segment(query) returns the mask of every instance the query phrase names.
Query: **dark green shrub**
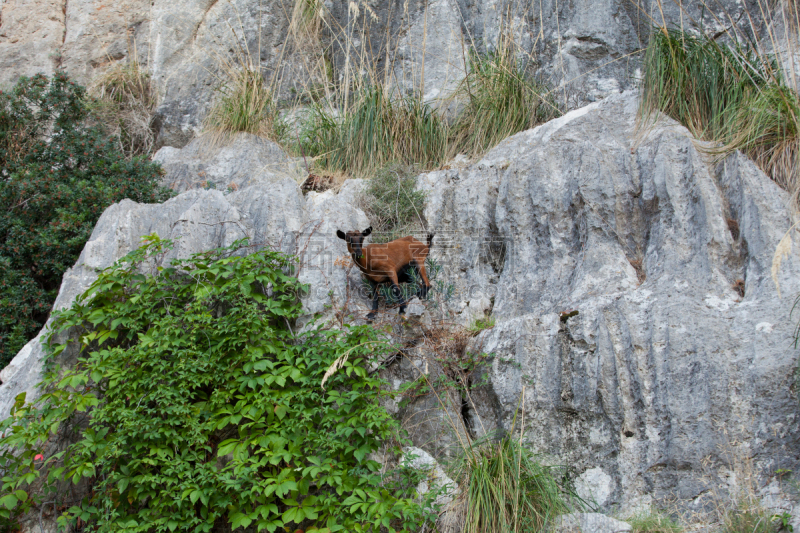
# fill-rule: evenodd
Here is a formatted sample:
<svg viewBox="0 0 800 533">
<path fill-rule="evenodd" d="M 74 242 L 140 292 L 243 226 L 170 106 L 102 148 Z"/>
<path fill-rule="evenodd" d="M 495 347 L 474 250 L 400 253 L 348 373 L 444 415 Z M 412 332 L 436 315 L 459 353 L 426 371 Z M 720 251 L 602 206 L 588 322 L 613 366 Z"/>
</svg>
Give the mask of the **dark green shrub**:
<svg viewBox="0 0 800 533">
<path fill-rule="evenodd" d="M 127 198 L 140 202 L 161 202 L 170 196 L 157 186 L 160 170 L 156 164 L 137 158 L 128 161 L 115 147 L 115 141 L 105 136 L 100 130 L 87 126 L 87 111 L 84 88 L 68 80 L 65 74 L 56 72 L 51 81 L 41 75 L 21 79 L 10 93 L 0 93 L 0 267 L 0 367 L 4 367 L 26 342 L 35 335 L 45 322 L 60 285 L 63 273 L 74 264 L 102 212 L 111 204 Z"/>
<path fill-rule="evenodd" d="M 382 475 L 369 454 L 395 441 L 399 426 L 379 404 L 382 381 L 367 371 L 366 359 L 391 349 L 370 326 L 324 331 L 313 329 L 294 335 L 290 325 L 302 311 L 296 295 L 303 288 L 291 273 L 295 260 L 269 249 L 241 257 L 241 243 L 164 265 L 159 261 L 169 243 L 152 236 L 147 244 L 104 272 L 83 296 L 57 318 L 55 329 L 78 333 L 82 355 L 74 369 L 54 369 L 44 377 L 44 394 L 35 406 L 25 403 L 21 394 L 11 418 L 0 424 L 3 478 L 0 517 L 10 520 L 29 509 L 34 498 L 63 505 L 68 497 L 67 482 L 91 484 L 90 495 L 60 516 L 61 524 L 81 522 L 97 532 L 211 531 L 226 524 L 269 531 L 374 531 L 417 530 L 433 507 L 417 500 L 407 481 Z M 52 346 L 55 356 L 66 346 Z"/>
</svg>

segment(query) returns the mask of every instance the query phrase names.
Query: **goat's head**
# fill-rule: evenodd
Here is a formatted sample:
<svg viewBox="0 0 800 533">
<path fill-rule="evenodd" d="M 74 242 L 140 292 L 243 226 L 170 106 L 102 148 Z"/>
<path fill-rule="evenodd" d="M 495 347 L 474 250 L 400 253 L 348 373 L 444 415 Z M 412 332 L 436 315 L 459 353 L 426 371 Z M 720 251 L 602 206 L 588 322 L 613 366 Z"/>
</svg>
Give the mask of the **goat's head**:
<svg viewBox="0 0 800 533">
<path fill-rule="evenodd" d="M 363 254 L 362 249 L 364 239 L 371 233 L 372 229 L 371 226 L 362 232 L 358 231 L 350 231 L 345 233 L 338 229 L 336 235 L 341 239 L 345 240 L 349 253 L 356 259 L 360 258 Z"/>
</svg>

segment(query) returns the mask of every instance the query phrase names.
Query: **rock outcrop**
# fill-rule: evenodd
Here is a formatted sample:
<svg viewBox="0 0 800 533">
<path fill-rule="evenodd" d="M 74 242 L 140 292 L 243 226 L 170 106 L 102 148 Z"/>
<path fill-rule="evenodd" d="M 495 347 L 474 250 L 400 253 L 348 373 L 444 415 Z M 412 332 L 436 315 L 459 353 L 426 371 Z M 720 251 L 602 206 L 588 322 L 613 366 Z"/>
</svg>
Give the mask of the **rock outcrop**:
<svg viewBox="0 0 800 533">
<path fill-rule="evenodd" d="M 790 314 L 794 297 L 800 290 L 800 263 L 796 254 L 783 261 L 779 272 L 782 300 L 770 278 L 773 251 L 792 223 L 788 196 L 747 159 L 737 154 L 715 165 L 699 152 L 688 130 L 665 118 L 650 130 L 635 131 L 637 98 L 632 92 L 591 105 L 505 140 L 477 163 L 463 170 L 443 170 L 423 176 L 422 187 L 429 192 L 426 219 L 446 239 L 433 241 L 457 291 L 452 307 L 455 312 L 474 300 L 490 298 L 497 324 L 474 340 L 469 349 L 493 354 L 488 389 L 474 395 L 473 409 L 484 426 L 508 431 L 520 404 L 525 416 L 525 439 L 532 447 L 576 468 L 584 485 L 603 488 L 592 496 L 603 506 L 628 502 L 647 494 L 659 499 L 696 500 L 710 489 L 703 465 L 720 472 L 731 466 L 725 457 L 745 450 L 762 474 L 796 467 L 800 453 L 794 380 L 797 357 Z M 573 310 L 579 313 L 568 319 L 561 314 Z"/>
<path fill-rule="evenodd" d="M 226 194 L 219 190 L 191 189 L 162 204 L 140 204 L 127 200 L 111 206 L 102 215 L 75 266 L 65 274 L 54 309 L 66 308 L 97 279 L 97 273 L 139 246 L 142 237 L 155 233 L 162 238 L 175 240 L 175 247 L 166 258 L 187 257 L 194 253 L 225 246 L 245 237 L 257 248 L 268 246 L 301 257 L 299 280 L 309 284 L 309 291 L 304 297 L 304 307 L 308 313 L 301 325 L 317 313 L 323 312 L 333 298 L 341 298 L 351 276 L 353 285 L 359 283 L 356 273 L 342 267 L 345 263 L 333 264 L 336 258 L 346 253 L 345 245 L 334 235 L 337 228 L 367 227 L 369 223 L 363 212 L 352 205 L 354 190 L 360 187 L 355 181 L 337 196 L 329 194 L 322 198 L 304 198 L 296 181 L 287 177 L 276 177 Z M 24 391 L 28 400 L 32 401 L 39 395 L 35 385 L 41 380 L 44 331 L 30 341 L 0 374 L 0 413 L 7 416 L 16 396 Z M 232 145 L 240 147 L 239 160 L 252 153 L 253 148 L 246 138 Z M 178 166 L 174 175 L 167 174 L 166 180 L 180 180 L 183 167 Z M 353 303 L 366 309 L 369 302 L 355 294 Z"/>
<path fill-rule="evenodd" d="M 228 190 L 238 190 L 256 184 L 265 184 L 277 181 L 282 177 L 292 177 L 294 169 L 284 151 L 275 143 L 251 134 L 239 134 L 228 142 L 220 141 L 214 142 L 211 138 L 200 137 L 194 140 L 182 149 L 166 146 L 162 148 L 153 156 L 153 160 L 160 163 L 166 174 L 161 184 L 179 192 L 197 188 L 212 188 L 223 191 Z"/>
</svg>

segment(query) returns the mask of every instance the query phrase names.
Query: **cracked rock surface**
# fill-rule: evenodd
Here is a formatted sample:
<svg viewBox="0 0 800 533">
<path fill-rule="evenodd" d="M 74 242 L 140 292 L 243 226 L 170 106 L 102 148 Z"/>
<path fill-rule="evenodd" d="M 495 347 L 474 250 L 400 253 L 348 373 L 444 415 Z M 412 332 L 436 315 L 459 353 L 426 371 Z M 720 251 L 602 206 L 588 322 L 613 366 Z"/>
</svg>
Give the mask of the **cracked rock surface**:
<svg viewBox="0 0 800 533">
<path fill-rule="evenodd" d="M 800 291 L 800 264 L 796 253 L 784 260 L 779 271 L 782 299 L 770 277 L 773 251 L 791 224 L 788 195 L 739 153 L 713 166 L 698 150 L 686 129 L 666 118 L 639 136 L 635 130 L 636 94 L 625 92 L 505 140 L 474 165 L 461 170 L 443 170 L 423 176 L 419 186 L 430 193 L 425 217 L 443 238 L 437 252 L 457 289 L 454 306 L 490 295 L 497 324 L 475 339 L 470 348 L 493 354 L 486 387 L 473 409 L 486 426 L 508 431 L 524 391 L 525 439 L 533 448 L 587 473 L 588 486 L 602 486 L 602 505 L 625 503 L 644 495 L 700 502 L 710 488 L 703 465 L 725 473 L 730 453 L 746 452 L 761 472 L 795 468 L 798 460 L 798 404 L 794 388 L 796 357 L 790 313 L 794 296 Z M 577 315 L 562 321 L 561 313 L 577 309 Z"/>
</svg>

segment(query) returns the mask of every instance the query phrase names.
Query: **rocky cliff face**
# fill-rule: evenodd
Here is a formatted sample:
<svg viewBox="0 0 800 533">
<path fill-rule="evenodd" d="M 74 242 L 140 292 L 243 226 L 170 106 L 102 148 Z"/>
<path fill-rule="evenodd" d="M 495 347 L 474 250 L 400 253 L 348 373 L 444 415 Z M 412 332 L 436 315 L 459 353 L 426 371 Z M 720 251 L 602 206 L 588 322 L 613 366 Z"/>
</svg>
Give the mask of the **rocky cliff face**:
<svg viewBox="0 0 800 533">
<path fill-rule="evenodd" d="M 701 506 L 713 483 L 730 473 L 729 454 L 745 452 L 766 480 L 778 469 L 797 469 L 800 452 L 791 307 L 800 289 L 800 257 L 794 250 L 778 270 L 783 299 L 770 278 L 772 254 L 791 223 L 788 196 L 740 154 L 715 164 L 702 156 L 686 129 L 665 118 L 648 131 L 635 131 L 636 93 L 628 92 L 579 109 L 537 128 L 511 137 L 469 167 L 431 172 L 419 177 L 419 187 L 429 193 L 425 215 L 435 235 L 433 254 L 443 266 L 442 280 L 455 290 L 442 309 L 409 308 L 424 322 L 436 311 L 464 324 L 491 311 L 497 324 L 471 340 L 467 350 L 492 354 L 483 371 L 489 384 L 473 389 L 459 412 L 436 411 L 436 403 L 423 398 L 393 412 L 415 423 L 414 444 L 440 456 L 455 439 L 443 419 L 462 416 L 471 435 L 509 431 L 518 408 L 524 411 L 524 438 L 533 448 L 575 468 L 581 490 L 603 507 L 679 499 L 687 506 Z M 370 301 L 358 294 L 359 277 L 339 260 L 347 253 L 334 230 L 365 228 L 370 222 L 357 206 L 358 180 L 347 181 L 340 191 L 304 195 L 290 174 L 292 163 L 257 138 L 242 137 L 235 142 L 240 157 L 206 154 L 202 161 L 191 146 L 168 154 L 166 179 L 190 188 L 220 172 L 227 156 L 241 164 L 230 168 L 261 177 L 232 192 L 194 188 L 161 205 L 115 204 L 104 213 L 76 266 L 65 276 L 56 308 L 64 307 L 96 277 L 95 273 L 137 246 L 141 236 L 152 233 L 179 239 L 174 254 L 183 256 L 249 236 L 252 242 L 302 254 L 301 279 L 312 287 L 304 302 L 310 317 L 348 300 L 353 321 L 364 317 Z M 15 395 L 24 390 L 33 398 L 42 355 L 35 338 L 0 375 L 0 410 L 7 413 Z M 422 345 L 386 370 L 394 388 L 436 363 Z M 282 165 L 286 173 L 246 171 L 244 160 Z M 561 313 L 572 310 L 579 313 L 566 319 Z"/>
<path fill-rule="evenodd" d="M 571 108 L 636 85 L 640 56 L 653 24 L 668 24 L 715 34 L 735 25 L 746 35 L 766 31 L 757 0 L 682 4 L 673 2 L 616 0 L 565 2 L 545 0 L 529 3 L 507 0 L 475 2 L 456 0 L 369 2 L 320 2 L 323 29 L 321 47 L 309 36 L 291 35 L 289 29 L 294 0 L 177 0 L 127 0 L 103 3 L 98 0 L 3 0 L 0 4 L 0 85 L 9 85 L 18 77 L 63 68 L 83 84 L 118 61 L 138 60 L 150 74 L 159 103 L 156 122 L 159 146 L 182 147 L 194 137 L 225 77 L 223 63 L 249 63 L 260 68 L 284 101 L 312 82 L 353 80 L 374 68 L 376 76 L 405 91 L 419 92 L 432 104 L 451 94 L 464 76 L 469 49 L 490 50 L 509 38 L 518 54 L 541 77 L 561 87 L 556 96 Z M 789 58 L 793 40 L 778 29 L 774 33 L 777 39 L 764 38 Z"/>
</svg>

